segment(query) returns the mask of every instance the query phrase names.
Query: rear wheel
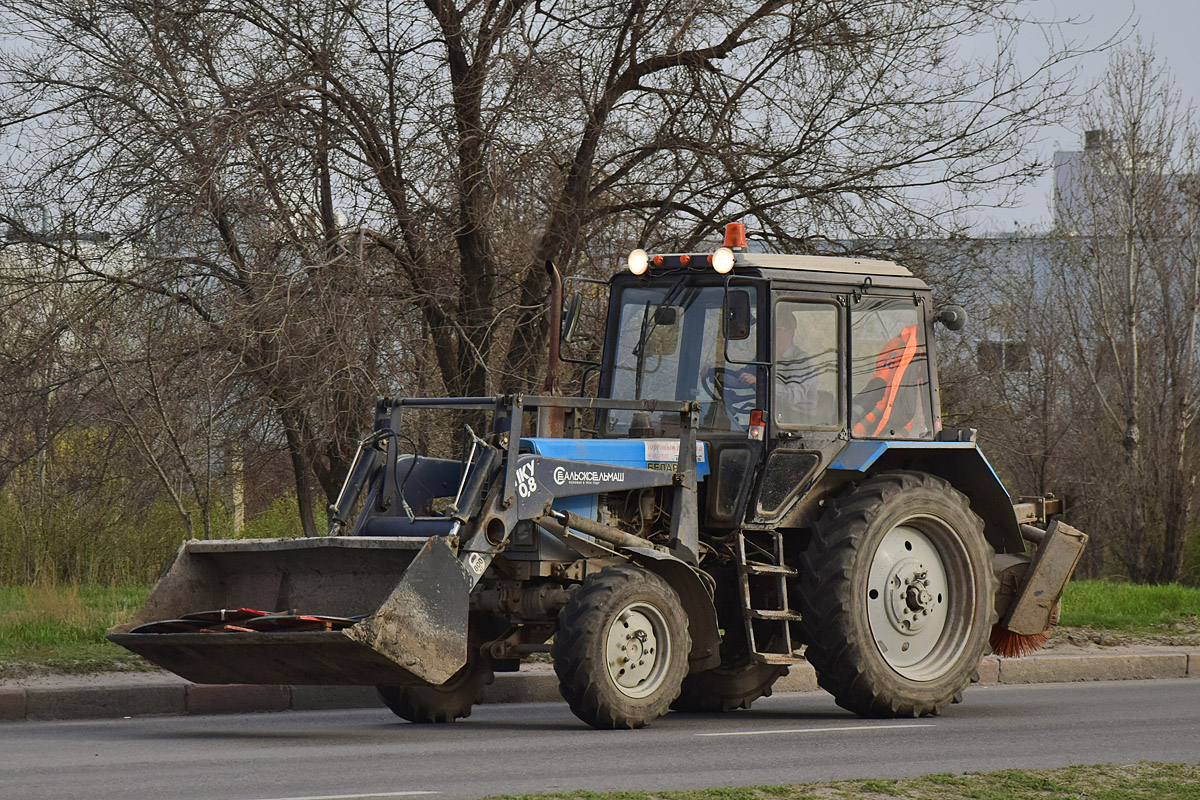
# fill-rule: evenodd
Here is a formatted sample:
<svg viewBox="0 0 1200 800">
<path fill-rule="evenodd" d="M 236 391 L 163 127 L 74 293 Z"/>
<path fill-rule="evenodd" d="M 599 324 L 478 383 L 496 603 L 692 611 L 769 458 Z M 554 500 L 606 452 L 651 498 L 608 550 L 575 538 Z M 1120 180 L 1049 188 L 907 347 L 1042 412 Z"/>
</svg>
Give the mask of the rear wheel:
<svg viewBox="0 0 1200 800">
<path fill-rule="evenodd" d="M 589 576 L 574 593 L 559 614 L 559 627 L 552 646 L 552 656 L 561 691 L 576 716 L 596 728 L 641 728 L 664 714 L 678 695 L 686 671 L 690 642 L 686 618 L 675 590 L 660 577 L 632 564 L 620 564 Z"/>
<path fill-rule="evenodd" d="M 382 701 L 397 716 L 414 723 L 446 723 L 469 716 L 473 705 L 482 701 L 484 688 L 493 682 L 494 674 L 490 664 L 485 658 L 475 656 L 443 685 L 430 684 L 413 686 L 378 686 L 377 690 Z"/>
<path fill-rule="evenodd" d="M 802 621 L 809 644 L 806 654 L 822 687 L 831 692 L 839 705 L 866 717 L 918 716 L 938 713 L 945 705 L 960 700 L 962 692 L 977 675 L 980 658 L 988 651 L 988 634 L 995 620 L 992 551 L 983 536 L 983 523 L 970 509 L 967 499 L 943 480 L 922 472 L 893 472 L 871 478 L 829 504 L 805 554 L 801 588 Z"/>
<path fill-rule="evenodd" d="M 749 709 L 754 701 L 762 697 L 771 695 L 773 683 L 788 672 L 788 667 L 755 662 L 747 653 L 738 658 L 703 672 L 689 674 L 683 682 L 680 695 L 671 707 L 679 712 L 725 712 L 741 709 Z"/>
<path fill-rule="evenodd" d="M 754 660 L 749 651 L 743 615 L 740 582 L 733 563 L 706 563 L 716 582 L 715 603 L 720 627 L 724 629 L 720 647 L 721 663 L 712 669 L 689 673 L 683 682 L 680 695 L 671 706 L 673 710 L 686 713 L 709 713 L 748 709 L 755 700 L 771 694 L 773 684 L 788 672 L 788 667 L 762 663 Z"/>
</svg>

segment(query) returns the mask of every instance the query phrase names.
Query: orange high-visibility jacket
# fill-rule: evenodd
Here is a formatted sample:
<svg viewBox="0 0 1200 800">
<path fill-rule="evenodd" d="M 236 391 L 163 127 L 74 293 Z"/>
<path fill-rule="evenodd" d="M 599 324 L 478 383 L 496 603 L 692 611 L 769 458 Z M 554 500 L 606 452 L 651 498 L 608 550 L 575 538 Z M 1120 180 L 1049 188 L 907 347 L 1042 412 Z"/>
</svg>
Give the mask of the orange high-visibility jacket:
<svg viewBox="0 0 1200 800">
<path fill-rule="evenodd" d="M 867 411 L 852 427 L 854 436 L 879 436 L 891 421 L 893 428 L 900 427 L 911 433 L 917 404 L 909 397 L 898 397 L 907 373 L 911 384 L 919 383 L 919 367 L 913 368 L 913 363 L 920 351 L 916 324 L 906 327 L 883 347 L 876 361 L 876 369 L 870 381 L 858 397 L 859 402 L 877 397 L 874 407 Z M 862 407 L 856 407 L 856 416 L 861 413 Z"/>
</svg>

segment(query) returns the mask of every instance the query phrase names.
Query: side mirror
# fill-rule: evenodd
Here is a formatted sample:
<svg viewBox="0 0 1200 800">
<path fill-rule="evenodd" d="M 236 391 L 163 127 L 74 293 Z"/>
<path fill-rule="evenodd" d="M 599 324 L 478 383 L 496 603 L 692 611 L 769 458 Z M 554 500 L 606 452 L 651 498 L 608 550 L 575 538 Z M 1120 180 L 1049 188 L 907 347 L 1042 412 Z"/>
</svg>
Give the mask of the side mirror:
<svg viewBox="0 0 1200 800">
<path fill-rule="evenodd" d="M 674 355 L 678 351 L 680 332 L 678 324 L 679 314 L 679 308 L 672 306 L 665 306 L 654 309 L 654 325 L 649 332 L 644 344 L 645 355 L 662 357 Z"/>
<path fill-rule="evenodd" d="M 564 313 L 562 328 L 560 334 L 562 340 L 569 343 L 574 341 L 581 315 L 582 301 L 582 295 L 578 292 L 573 292 L 568 299 L 567 307 Z"/>
<path fill-rule="evenodd" d="M 723 313 L 726 340 L 743 340 L 749 337 L 751 324 L 751 314 L 750 293 L 743 289 L 731 289 L 726 292 Z"/>
<path fill-rule="evenodd" d="M 673 326 L 677 324 L 678 314 L 678 309 L 674 306 L 664 306 L 655 309 L 654 314 L 654 324 L 657 326 Z"/>
<path fill-rule="evenodd" d="M 937 315 L 936 320 L 942 323 L 947 330 L 954 331 L 959 331 L 964 327 L 967 321 L 967 313 L 961 306 L 953 305 L 949 305 L 942 309 Z"/>
</svg>

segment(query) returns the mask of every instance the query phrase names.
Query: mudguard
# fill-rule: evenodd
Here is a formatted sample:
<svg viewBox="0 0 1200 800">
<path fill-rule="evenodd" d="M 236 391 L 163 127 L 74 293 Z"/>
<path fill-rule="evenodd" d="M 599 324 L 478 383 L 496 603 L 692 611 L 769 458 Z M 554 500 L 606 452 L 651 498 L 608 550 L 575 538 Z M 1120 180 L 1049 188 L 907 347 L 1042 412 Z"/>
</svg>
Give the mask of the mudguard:
<svg viewBox="0 0 1200 800">
<path fill-rule="evenodd" d="M 689 657 L 689 670 L 696 672 L 712 668 L 720 664 L 720 645 L 721 637 L 718 625 L 716 610 L 708 590 L 693 568 L 681 560 L 669 554 L 648 548 L 632 547 L 622 548 L 622 552 L 629 554 L 634 562 L 666 580 L 678 594 L 684 611 L 688 618 L 692 647 Z"/>
<path fill-rule="evenodd" d="M 870 474 L 896 469 L 909 469 L 922 471 L 941 477 L 969 498 L 972 509 L 983 519 L 985 536 L 997 553 L 1021 553 L 1025 549 L 1010 496 L 988 461 L 974 442 L 910 441 L 859 441 L 848 443 L 831 462 L 828 468 Z"/>
</svg>

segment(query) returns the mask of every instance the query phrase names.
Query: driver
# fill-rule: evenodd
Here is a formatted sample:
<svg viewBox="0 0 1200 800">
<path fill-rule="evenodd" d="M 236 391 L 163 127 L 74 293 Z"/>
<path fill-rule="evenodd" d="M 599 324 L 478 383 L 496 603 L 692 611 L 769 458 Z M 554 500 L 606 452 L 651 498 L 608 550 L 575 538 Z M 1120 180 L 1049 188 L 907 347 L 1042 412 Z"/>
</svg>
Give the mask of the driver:
<svg viewBox="0 0 1200 800">
<path fill-rule="evenodd" d="M 796 344 L 797 319 L 795 313 L 781 308 L 777 316 L 773 343 L 775 370 L 775 401 L 777 418 L 794 424 L 814 419 L 817 408 L 817 389 L 811 356 Z M 758 367 L 748 365 L 737 370 L 730 370 L 725 373 L 725 389 L 742 394 L 755 391 L 757 385 Z M 707 365 L 701 372 L 712 373 L 712 367 Z"/>
<path fill-rule="evenodd" d="M 812 357 L 795 343 L 797 324 L 796 314 L 780 305 L 778 309 L 774 342 L 775 384 L 775 413 L 778 420 L 794 424 L 815 420 L 817 408 L 817 389 Z"/>
</svg>

